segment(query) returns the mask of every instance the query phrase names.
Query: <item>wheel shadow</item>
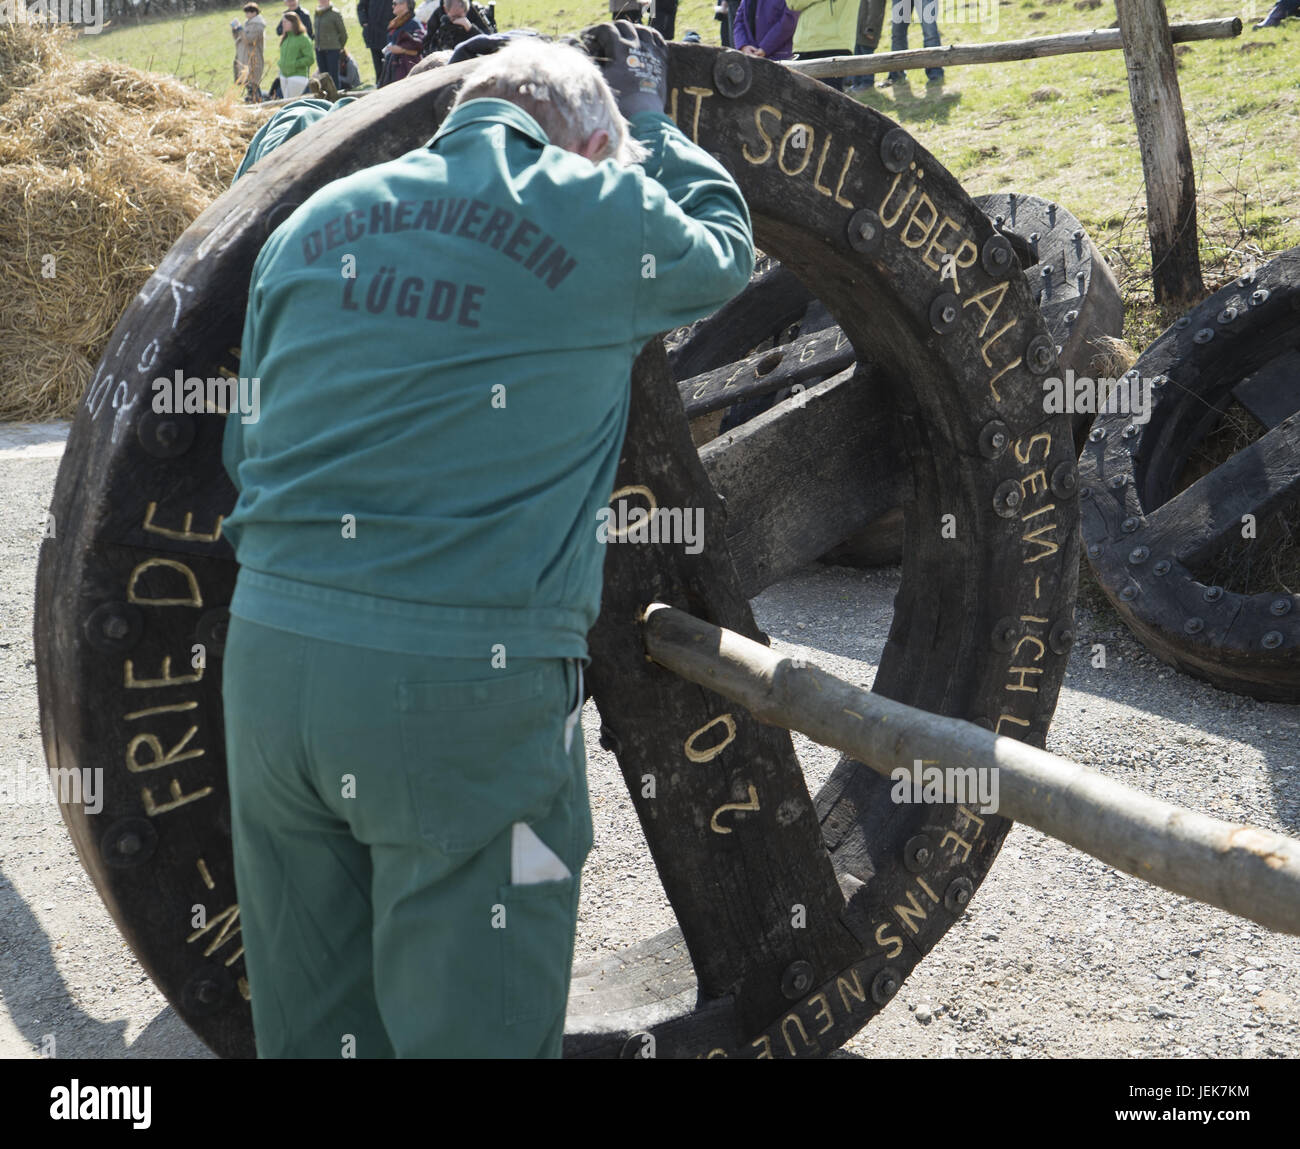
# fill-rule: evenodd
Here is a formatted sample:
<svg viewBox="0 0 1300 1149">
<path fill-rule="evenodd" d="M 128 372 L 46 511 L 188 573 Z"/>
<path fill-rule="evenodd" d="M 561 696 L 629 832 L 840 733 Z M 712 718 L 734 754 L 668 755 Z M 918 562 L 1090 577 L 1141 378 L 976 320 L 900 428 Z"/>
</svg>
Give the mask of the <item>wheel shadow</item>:
<svg viewBox="0 0 1300 1149">
<path fill-rule="evenodd" d="M 131 1043 L 125 1040 L 126 1018 L 103 1021 L 86 1012 L 76 1001 L 54 959 L 50 938 L 34 913 L 0 867 L 0 994 L 13 1025 L 38 1057 L 118 1059 L 167 1058 L 203 1059 L 215 1057 L 168 1006 L 163 1008 Z"/>
</svg>

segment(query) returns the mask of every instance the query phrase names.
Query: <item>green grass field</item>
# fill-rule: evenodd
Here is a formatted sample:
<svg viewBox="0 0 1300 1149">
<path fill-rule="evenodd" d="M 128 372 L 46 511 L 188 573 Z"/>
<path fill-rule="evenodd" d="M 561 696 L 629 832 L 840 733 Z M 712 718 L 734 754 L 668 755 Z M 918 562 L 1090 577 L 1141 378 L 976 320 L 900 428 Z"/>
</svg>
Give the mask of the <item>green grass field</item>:
<svg viewBox="0 0 1300 1149">
<path fill-rule="evenodd" d="M 1121 278 L 1131 318 L 1126 337 L 1140 349 L 1162 325 L 1150 302 L 1142 175 L 1122 53 L 1114 51 L 990 65 L 950 68 L 941 92 L 927 95 L 921 72 L 909 74 L 910 85 L 874 90 L 863 97 L 872 106 L 908 127 L 974 194 L 1006 190 L 1031 192 L 1060 201 L 1081 218 Z M 1207 286 L 1215 286 L 1247 264 L 1300 242 L 1300 18 L 1257 33 L 1250 27 L 1268 8 L 1252 0 L 1236 11 L 1216 0 L 1173 0 L 1168 9 L 1171 22 L 1239 14 L 1248 27 L 1238 39 L 1179 46 L 1179 74 L 1199 189 L 1201 241 Z M 239 9 L 155 22 L 81 38 L 76 49 L 171 73 L 216 94 L 229 87 L 232 53 L 228 21 Z M 1111 23 L 1114 9 L 1095 0 L 1006 0 L 981 23 L 944 22 L 944 10 L 976 14 L 976 5 L 944 0 L 939 24 L 945 43 L 975 43 L 1087 29 Z M 500 0 L 496 14 L 501 28 L 527 26 L 553 33 L 577 30 L 608 12 L 602 0 L 556 8 L 542 0 Z M 677 35 L 692 27 L 713 44 L 719 35 L 710 0 L 687 0 L 678 11 Z M 354 4 L 343 6 L 356 48 L 362 48 Z M 357 52 L 365 80 L 372 79 L 369 55 Z M 278 9 L 268 4 L 265 14 L 274 22 Z"/>
</svg>

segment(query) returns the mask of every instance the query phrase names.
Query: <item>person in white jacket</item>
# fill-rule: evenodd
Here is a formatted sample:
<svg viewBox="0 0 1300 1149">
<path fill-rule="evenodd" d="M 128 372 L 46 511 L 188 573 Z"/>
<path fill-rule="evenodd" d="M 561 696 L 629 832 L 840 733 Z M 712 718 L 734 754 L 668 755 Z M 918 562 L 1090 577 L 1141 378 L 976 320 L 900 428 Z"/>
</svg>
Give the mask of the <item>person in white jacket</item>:
<svg viewBox="0 0 1300 1149">
<path fill-rule="evenodd" d="M 259 4 L 250 1 L 244 8 L 245 20 L 243 26 L 232 19 L 231 29 L 235 44 L 234 78 L 236 83 L 242 83 L 247 89 L 246 102 L 260 102 L 262 98 L 260 84 L 265 65 L 264 38 L 265 22 L 260 15 Z"/>
</svg>

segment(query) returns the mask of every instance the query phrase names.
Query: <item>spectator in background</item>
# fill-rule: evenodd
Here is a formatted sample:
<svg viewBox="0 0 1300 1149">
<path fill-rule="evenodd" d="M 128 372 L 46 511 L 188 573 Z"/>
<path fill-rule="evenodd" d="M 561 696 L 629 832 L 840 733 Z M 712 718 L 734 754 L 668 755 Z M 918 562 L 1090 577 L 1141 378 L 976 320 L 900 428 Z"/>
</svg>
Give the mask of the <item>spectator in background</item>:
<svg viewBox="0 0 1300 1149">
<path fill-rule="evenodd" d="M 649 5 L 649 0 L 609 0 L 609 8 L 611 15 L 610 20 L 626 20 L 634 24 L 641 24 L 643 8 Z"/>
<path fill-rule="evenodd" d="M 377 86 L 382 73 L 385 56 L 383 52 L 386 42 L 388 25 L 393 15 L 392 0 L 358 0 L 358 18 L 362 29 L 363 41 L 371 52 Z"/>
<path fill-rule="evenodd" d="M 317 68 L 330 76 L 337 88 L 340 80 L 339 55 L 346 43 L 348 35 L 344 19 L 340 13 L 331 6 L 331 0 L 318 0 L 315 49 Z"/>
<path fill-rule="evenodd" d="M 1276 26 L 1285 18 L 1295 16 L 1300 9 L 1300 0 L 1278 0 L 1263 21 L 1253 26 L 1257 29 Z"/>
<path fill-rule="evenodd" d="M 652 0 L 650 25 L 662 35 L 666 41 L 673 39 L 675 34 L 675 22 L 678 6 L 678 0 Z"/>
<path fill-rule="evenodd" d="M 444 0 L 443 10 L 434 31 L 426 35 L 425 46 L 427 55 L 429 51 L 452 51 L 465 41 L 477 35 L 491 35 L 496 29 L 477 5 L 463 0 Z M 428 47 L 432 39 L 433 47 Z"/>
<path fill-rule="evenodd" d="M 311 40 L 306 34 L 302 20 L 297 13 L 290 11 L 285 13 L 281 23 L 284 30 L 280 43 L 279 56 L 279 76 L 277 80 L 280 95 L 285 98 L 292 98 L 302 94 L 306 90 L 309 78 L 315 65 L 315 57 Z"/>
<path fill-rule="evenodd" d="M 714 17 L 719 23 L 720 42 L 723 47 L 730 48 L 734 46 L 730 0 L 718 0 L 714 8 Z"/>
<path fill-rule="evenodd" d="M 891 51 L 902 51 L 908 48 L 908 21 L 919 17 L 922 28 L 923 45 L 928 48 L 941 46 L 940 32 L 937 26 L 937 14 L 938 0 L 891 0 Z M 943 68 L 926 68 L 925 73 L 928 84 L 940 84 L 944 80 Z M 895 84 L 905 79 L 905 72 L 892 70 L 884 84 Z"/>
<path fill-rule="evenodd" d="M 799 17 L 783 0 L 739 0 L 732 32 L 735 47 L 746 54 L 780 60 L 790 59 L 793 51 L 792 42 Z"/>
<path fill-rule="evenodd" d="M 382 87 L 406 77 L 419 59 L 425 38 L 425 27 L 414 17 L 412 0 L 393 0 L 393 16 L 387 27 L 387 42 L 383 51 L 386 59 L 378 86 Z"/>
<path fill-rule="evenodd" d="M 883 24 L 884 13 L 887 0 L 861 0 L 860 4 L 857 29 L 857 40 L 854 51 L 858 55 L 872 54 L 878 46 Z M 874 73 L 852 78 L 847 86 L 849 91 L 860 91 L 874 87 Z"/>
<path fill-rule="evenodd" d="M 314 32 L 311 19 L 307 12 L 299 7 L 299 0 L 285 0 L 287 11 L 285 15 L 291 12 L 297 15 L 304 27 L 305 33 L 309 39 L 314 39 Z M 284 36 L 284 22 L 283 17 L 277 24 L 275 31 L 277 36 Z"/>
<path fill-rule="evenodd" d="M 247 90 L 245 101 L 251 103 L 260 102 L 262 98 L 260 82 L 265 66 L 264 34 L 266 26 L 257 3 L 250 2 L 244 6 L 245 23 L 241 25 L 233 19 L 231 23 L 231 29 L 235 44 L 234 78 L 236 82 L 244 84 Z"/>
<path fill-rule="evenodd" d="M 362 84 L 358 65 L 356 59 L 345 49 L 340 50 L 339 63 L 340 81 L 337 86 L 342 92 L 358 88 Z"/>
<path fill-rule="evenodd" d="M 850 55 L 856 39 L 859 5 L 857 0 L 791 0 L 790 6 L 799 16 L 794 38 L 794 49 L 800 60 L 805 60 Z M 843 77 L 827 77 L 820 81 L 837 90 L 844 91 Z"/>
</svg>

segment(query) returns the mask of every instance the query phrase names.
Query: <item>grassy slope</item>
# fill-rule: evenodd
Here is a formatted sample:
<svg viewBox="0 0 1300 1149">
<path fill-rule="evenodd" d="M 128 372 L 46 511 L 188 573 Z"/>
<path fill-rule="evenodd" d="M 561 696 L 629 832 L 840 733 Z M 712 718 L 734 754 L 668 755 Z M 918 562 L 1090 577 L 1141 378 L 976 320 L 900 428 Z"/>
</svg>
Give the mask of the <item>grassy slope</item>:
<svg viewBox="0 0 1300 1149">
<path fill-rule="evenodd" d="M 948 70 L 944 94 L 937 99 L 914 98 L 897 89 L 875 90 L 867 101 L 905 125 L 975 193 L 1023 189 L 1057 200 L 1079 216 L 1120 276 L 1131 319 L 1125 336 L 1140 349 L 1161 327 L 1150 302 L 1143 181 L 1122 52 L 1105 52 Z M 1207 287 L 1215 287 L 1256 254 L 1261 258 L 1300 242 L 1300 189 L 1295 178 L 1300 155 L 1300 19 L 1256 33 L 1248 26 L 1238 39 L 1179 46 L 1179 76 L 1199 192 L 1202 257 Z M 983 34 L 979 25 L 940 26 L 946 43 L 1010 39 L 1104 26 L 1114 21 L 1113 7 L 1080 10 L 1075 4 L 1037 0 L 1001 0 L 997 34 Z M 1234 9 L 1218 0 L 1169 0 L 1171 23 L 1238 14 L 1254 22 L 1268 7 Z"/>
<path fill-rule="evenodd" d="M 907 126 L 974 194 L 1015 188 L 1059 200 L 1082 219 L 1121 277 L 1131 319 L 1125 336 L 1140 349 L 1162 326 L 1150 300 L 1141 169 L 1121 52 L 1110 52 L 949 69 L 943 93 L 927 98 L 918 72 L 911 88 L 876 89 L 865 98 L 871 105 Z M 1200 193 L 1202 245 L 1208 287 L 1220 283 L 1255 255 L 1261 258 L 1300 241 L 1300 189 L 1294 176 L 1300 165 L 1300 19 L 1258 33 L 1248 27 L 1266 8 L 1249 0 L 1240 13 L 1249 24 L 1237 40 L 1198 43 L 1180 48 L 1180 80 Z M 227 88 L 232 52 L 227 26 L 232 10 L 148 23 L 81 39 L 77 49 L 172 73 L 217 93 Z M 945 42 L 978 42 L 1085 29 L 1112 23 L 1112 7 L 1080 8 L 1093 0 L 1000 0 L 996 21 L 939 24 Z M 549 32 L 577 30 L 608 12 L 603 0 L 588 0 L 559 9 L 546 0 L 501 0 L 496 11 L 501 27 L 530 26 Z M 678 34 L 695 27 L 708 42 L 718 42 L 711 0 L 685 0 L 679 9 Z M 1221 0 L 1169 0 L 1170 20 L 1191 20 L 1233 14 Z M 355 45 L 361 47 L 354 3 L 342 4 Z M 945 1 L 943 8 L 975 12 L 975 5 Z M 368 53 L 358 52 L 365 79 L 371 78 Z"/>
</svg>

